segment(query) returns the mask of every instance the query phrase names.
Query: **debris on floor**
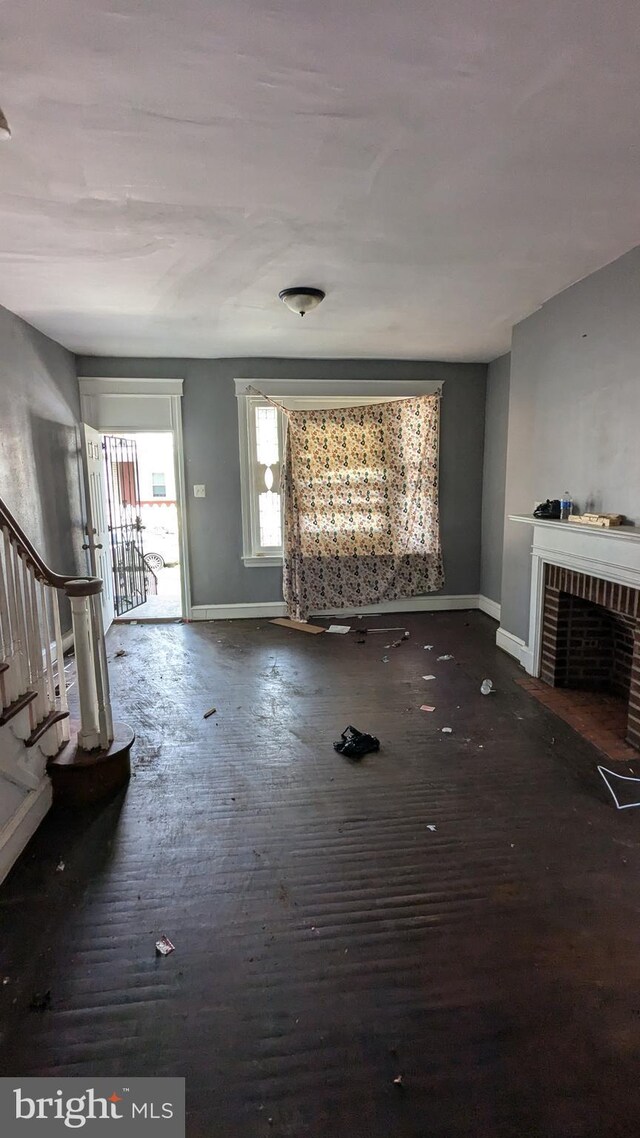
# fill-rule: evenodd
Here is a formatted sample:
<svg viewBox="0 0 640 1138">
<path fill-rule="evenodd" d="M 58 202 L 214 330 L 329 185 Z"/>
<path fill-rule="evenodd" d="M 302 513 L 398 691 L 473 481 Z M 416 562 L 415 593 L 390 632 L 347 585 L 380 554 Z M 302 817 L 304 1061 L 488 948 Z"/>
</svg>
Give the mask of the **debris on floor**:
<svg viewBox="0 0 640 1138">
<path fill-rule="evenodd" d="M 436 711 L 434 706 L 425 705 L 421 705 L 420 710 L 426 712 L 432 712 Z"/>
<path fill-rule="evenodd" d="M 204 713 L 203 718 L 207 719 L 217 712 L 217 707 L 213 707 Z"/>
<path fill-rule="evenodd" d="M 393 1084 L 399 1087 L 402 1087 L 404 1083 L 403 1075 L 400 1074 L 393 1078 Z"/>
<path fill-rule="evenodd" d="M 328 627 L 326 631 L 330 633 L 345 634 L 349 632 L 352 626 L 333 624 Z"/>
<path fill-rule="evenodd" d="M 60 859 L 56 867 L 56 872 L 60 873 L 64 871 L 65 869 L 65 864 L 64 860 Z"/>
<path fill-rule="evenodd" d="M 450 660 L 454 658 L 452 654 L 444 654 L 437 657 L 438 662 L 439 661 L 446 661 Z"/>
<path fill-rule="evenodd" d="M 493 683 L 491 679 L 483 679 L 480 689 L 482 695 L 490 695 L 493 691 Z"/>
<path fill-rule="evenodd" d="M 428 681 L 435 680 L 436 676 L 432 674 L 428 674 L 430 675 L 426 675 L 422 676 L 423 680 Z"/>
<path fill-rule="evenodd" d="M 389 662 L 389 657 L 386 655 L 382 657 L 382 662 L 385 663 Z"/>
<path fill-rule="evenodd" d="M 156 953 L 157 955 L 166 956 L 175 951 L 175 947 L 166 935 L 163 934 L 155 945 Z"/>
<path fill-rule="evenodd" d="M 4 976 L 2 981 L 2 985 L 5 986 L 9 984 L 10 982 L 10 977 L 8 976 Z"/>
<path fill-rule="evenodd" d="M 369 628 L 366 630 L 368 634 L 386 633 L 395 632 L 405 632 L 404 626 L 396 626 L 398 627 L 374 628 Z"/>
<path fill-rule="evenodd" d="M 627 776 L 611 771 L 604 767 L 599 765 L 597 769 L 611 794 L 618 810 L 640 806 L 640 801 L 623 801 L 626 794 L 632 795 L 635 800 L 640 796 L 640 778 Z M 631 786 L 625 784 L 635 784 L 635 789 Z"/>
<path fill-rule="evenodd" d="M 286 628 L 313 634 L 325 633 L 326 629 L 322 626 L 313 625 L 306 622 L 295 621 L 288 618 L 274 618 L 268 622 Z"/>
<path fill-rule="evenodd" d="M 438 829 L 437 828 L 435 824 L 427 824 L 427 827 L 426 827 L 429 831 L 434 832 Z"/>
<path fill-rule="evenodd" d="M 119 648 L 115 653 L 115 658 L 118 658 L 126 656 L 127 654 L 126 650 L 122 648 Z"/>
<path fill-rule="evenodd" d="M 30 1010 L 43 1011 L 48 1010 L 51 1005 L 51 990 L 47 990 L 39 993 L 34 993 L 29 1006 Z"/>
<path fill-rule="evenodd" d="M 446 726 L 441 728 L 442 733 L 452 733 L 452 729 L 450 726 Z"/>
<path fill-rule="evenodd" d="M 432 650 L 434 646 L 430 644 L 426 644 L 423 646 L 424 650 Z"/>
<path fill-rule="evenodd" d="M 355 642 L 359 645 L 365 644 L 366 643 L 366 639 L 363 635 Z"/>
<path fill-rule="evenodd" d="M 347 726 L 341 735 L 341 740 L 333 744 L 335 750 L 349 758 L 358 759 L 370 752 L 379 751 L 380 743 L 378 739 L 370 734 L 361 732 L 352 726 Z"/>
</svg>

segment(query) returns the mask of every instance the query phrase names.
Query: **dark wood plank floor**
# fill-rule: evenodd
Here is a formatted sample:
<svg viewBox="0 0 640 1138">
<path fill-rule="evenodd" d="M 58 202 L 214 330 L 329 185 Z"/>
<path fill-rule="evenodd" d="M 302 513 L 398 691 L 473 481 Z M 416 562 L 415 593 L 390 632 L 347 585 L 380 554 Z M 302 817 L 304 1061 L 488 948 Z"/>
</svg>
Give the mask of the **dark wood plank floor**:
<svg viewBox="0 0 640 1138">
<path fill-rule="evenodd" d="M 368 622 L 407 625 L 412 637 L 381 662 L 387 637 L 308 636 L 258 621 L 185 626 L 120 626 L 110 634 L 110 657 L 122 646 L 129 654 L 111 662 L 116 712 L 136 728 L 135 777 L 120 799 L 82 819 L 52 813 L 0 892 L 1 950 L 2 1074 L 186 1075 L 189 1138 L 258 1138 L 262 1135 L 328 1138 L 452 1138 L 456 1136 L 636 1136 L 640 1114 L 640 811 L 616 812 L 595 771 L 597 752 L 514 682 L 520 670 L 494 646 L 494 624 L 480 613 L 442 613 Z M 332 743 L 348 723 L 379 735 L 383 749 L 355 766 L 333 752 Z M 32 992 L 51 988 L 51 1010 L 28 1011 Z M 156 959 L 153 942 L 164 932 L 177 945 L 174 955 Z M 484 675 L 493 679 L 498 692 L 486 699 L 478 692 Z"/>
</svg>

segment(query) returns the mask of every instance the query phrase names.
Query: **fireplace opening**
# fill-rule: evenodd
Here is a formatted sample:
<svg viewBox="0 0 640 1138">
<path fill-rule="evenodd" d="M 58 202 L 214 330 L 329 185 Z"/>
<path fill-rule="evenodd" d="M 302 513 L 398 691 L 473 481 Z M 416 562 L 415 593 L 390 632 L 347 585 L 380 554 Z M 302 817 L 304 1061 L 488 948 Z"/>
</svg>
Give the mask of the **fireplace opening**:
<svg viewBox="0 0 640 1138">
<path fill-rule="evenodd" d="M 640 639 L 639 598 L 636 590 L 555 566 L 546 565 L 540 678 L 552 687 L 566 690 L 568 696 L 574 692 L 576 706 L 589 711 L 591 721 L 599 717 L 602 725 L 636 748 L 640 749 Z"/>
<path fill-rule="evenodd" d="M 559 598 L 558 634 L 555 671 L 555 686 L 602 692 L 617 696 L 628 704 L 630 690 L 634 629 L 635 622 L 624 616 L 610 612 L 601 605 L 561 592 Z"/>
</svg>

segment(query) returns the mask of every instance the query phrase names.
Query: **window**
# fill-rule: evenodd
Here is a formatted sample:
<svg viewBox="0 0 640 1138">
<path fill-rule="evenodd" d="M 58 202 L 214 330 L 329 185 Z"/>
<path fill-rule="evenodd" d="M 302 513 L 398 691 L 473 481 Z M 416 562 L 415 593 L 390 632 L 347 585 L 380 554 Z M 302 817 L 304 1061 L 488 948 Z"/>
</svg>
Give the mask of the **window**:
<svg viewBox="0 0 640 1138">
<path fill-rule="evenodd" d="M 162 498 L 166 497 L 166 477 L 164 473 L 152 473 L 151 477 L 152 481 L 152 494 L 154 498 Z"/>
<path fill-rule="evenodd" d="M 247 397 L 245 401 L 244 432 L 241 425 L 242 498 L 245 564 L 280 564 L 282 559 L 282 526 L 281 465 L 284 449 L 284 424 L 282 414 L 273 405 L 258 397 Z"/>
<path fill-rule="evenodd" d="M 291 409 L 336 407 L 375 403 L 412 395 L 429 394 L 441 388 L 441 381 L 353 381 L 347 385 L 342 381 L 269 381 L 236 379 L 235 384 L 238 401 L 242 518 L 243 526 L 243 561 L 246 566 L 273 566 L 282 564 L 283 548 L 283 507 L 281 493 L 281 466 L 284 456 L 286 416 L 267 400 L 253 393 L 257 387 L 263 389 L 276 400 Z"/>
</svg>

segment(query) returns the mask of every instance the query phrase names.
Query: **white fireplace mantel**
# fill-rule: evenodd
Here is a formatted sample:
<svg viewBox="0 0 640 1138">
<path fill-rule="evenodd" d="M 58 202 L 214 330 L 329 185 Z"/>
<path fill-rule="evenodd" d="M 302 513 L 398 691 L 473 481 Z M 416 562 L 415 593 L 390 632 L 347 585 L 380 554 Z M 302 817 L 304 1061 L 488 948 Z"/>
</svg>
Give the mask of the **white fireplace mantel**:
<svg viewBox="0 0 640 1138">
<path fill-rule="evenodd" d="M 544 566 L 551 564 L 635 588 L 640 590 L 640 527 L 624 526 L 607 528 L 573 523 L 567 521 L 539 519 L 524 515 L 509 515 L 509 521 L 531 525 L 533 529 L 529 633 L 528 644 L 522 646 L 519 657 L 526 671 L 534 677 L 540 674 L 542 611 L 544 599 Z"/>
</svg>

